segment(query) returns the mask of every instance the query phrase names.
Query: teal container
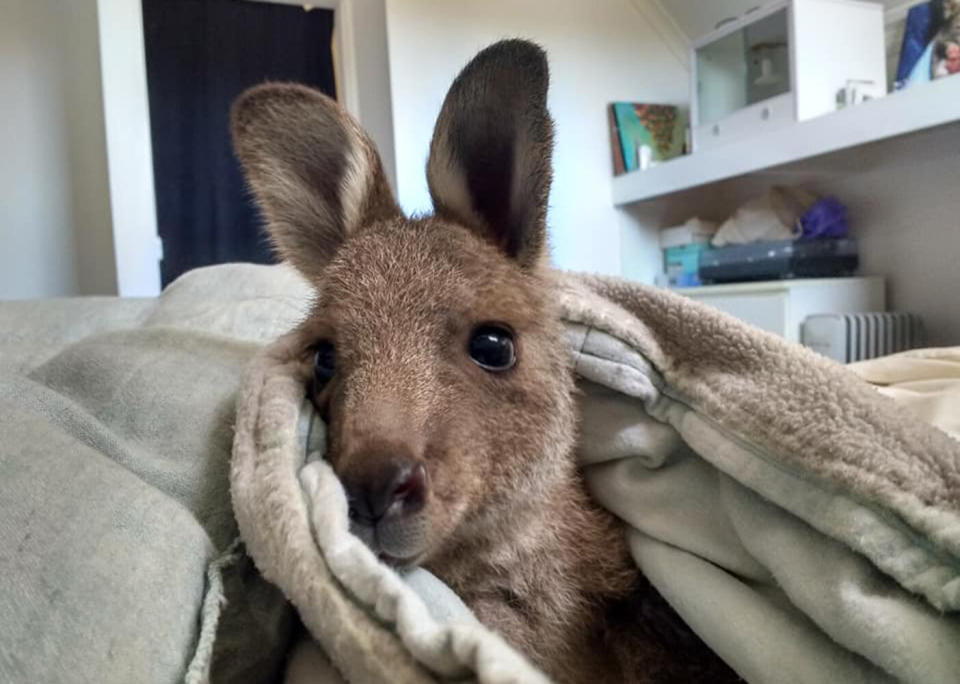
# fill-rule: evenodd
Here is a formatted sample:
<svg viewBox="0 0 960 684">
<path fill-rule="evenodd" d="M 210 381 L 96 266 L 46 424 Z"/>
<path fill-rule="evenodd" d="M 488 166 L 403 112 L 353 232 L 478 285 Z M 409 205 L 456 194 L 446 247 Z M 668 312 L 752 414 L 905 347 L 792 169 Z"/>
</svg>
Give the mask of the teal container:
<svg viewBox="0 0 960 684">
<path fill-rule="evenodd" d="M 709 242 L 700 242 L 686 245 L 671 247 L 664 250 L 664 270 L 669 287 L 687 287 L 698 286 L 702 284 L 699 277 L 699 267 L 701 254 L 712 249 Z"/>
</svg>

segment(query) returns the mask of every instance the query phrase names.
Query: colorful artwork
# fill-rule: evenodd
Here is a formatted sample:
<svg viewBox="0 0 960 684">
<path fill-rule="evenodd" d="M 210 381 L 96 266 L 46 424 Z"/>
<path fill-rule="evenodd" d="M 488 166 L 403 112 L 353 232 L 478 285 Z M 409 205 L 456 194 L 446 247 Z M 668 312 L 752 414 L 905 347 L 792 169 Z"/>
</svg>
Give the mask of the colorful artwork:
<svg viewBox="0 0 960 684">
<path fill-rule="evenodd" d="M 931 66 L 931 78 L 938 78 L 960 73 L 960 0 L 942 0 L 940 7 L 940 20 L 936 34 L 933 40 L 933 52 Z"/>
<path fill-rule="evenodd" d="M 920 82 L 960 73 L 960 0 L 936 0 L 911 7 L 906 19 L 900 57 L 894 89 L 901 89 Z"/>
<path fill-rule="evenodd" d="M 684 149 L 686 122 L 685 117 L 676 106 L 621 102 L 611 105 L 614 111 L 624 170 L 631 171 L 681 155 Z"/>
</svg>

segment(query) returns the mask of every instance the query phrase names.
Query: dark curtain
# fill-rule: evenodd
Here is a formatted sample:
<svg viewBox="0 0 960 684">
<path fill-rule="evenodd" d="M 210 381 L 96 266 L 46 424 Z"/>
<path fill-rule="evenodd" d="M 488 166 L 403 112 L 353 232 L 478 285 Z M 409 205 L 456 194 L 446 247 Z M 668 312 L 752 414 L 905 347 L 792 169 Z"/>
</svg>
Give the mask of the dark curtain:
<svg viewBox="0 0 960 684">
<path fill-rule="evenodd" d="M 243 0 L 142 0 L 158 225 L 165 246 L 161 271 L 164 286 L 187 269 L 231 261 L 267 263 L 274 261 L 261 227 L 261 219 L 249 196 L 231 148 L 228 123 L 230 103 L 244 88 L 268 80 L 294 81 L 309 84 L 332 96 L 335 90 L 331 48 L 334 12 L 327 10 L 304 11 L 301 7 Z"/>
</svg>

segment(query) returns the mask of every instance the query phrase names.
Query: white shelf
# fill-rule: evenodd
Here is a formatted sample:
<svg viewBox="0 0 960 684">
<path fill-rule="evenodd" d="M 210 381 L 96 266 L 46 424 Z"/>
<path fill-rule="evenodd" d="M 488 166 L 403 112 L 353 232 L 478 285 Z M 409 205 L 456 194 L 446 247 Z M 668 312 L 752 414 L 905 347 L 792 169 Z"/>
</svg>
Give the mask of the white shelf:
<svg viewBox="0 0 960 684">
<path fill-rule="evenodd" d="M 960 139 L 960 75 L 927 83 L 846 109 L 675 159 L 643 171 L 636 171 L 613 177 L 613 202 L 618 206 L 651 200 L 696 187 L 745 175 L 795 165 L 804 160 L 825 155 L 824 165 L 848 169 L 851 161 L 848 157 L 862 146 L 933 129 L 937 138 L 926 145 L 926 149 L 936 149 L 944 145 L 958 146 Z"/>
</svg>

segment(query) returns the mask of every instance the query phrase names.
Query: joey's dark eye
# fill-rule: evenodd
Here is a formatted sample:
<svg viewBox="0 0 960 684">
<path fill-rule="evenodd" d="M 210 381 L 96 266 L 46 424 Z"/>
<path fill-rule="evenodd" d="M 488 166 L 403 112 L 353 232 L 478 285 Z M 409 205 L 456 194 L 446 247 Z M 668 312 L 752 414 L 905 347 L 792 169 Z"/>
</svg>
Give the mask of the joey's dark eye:
<svg viewBox="0 0 960 684">
<path fill-rule="evenodd" d="M 516 360 L 515 346 L 512 332 L 502 326 L 491 324 L 484 324 L 474 330 L 469 341 L 468 352 L 475 363 L 483 369 L 496 372 L 505 371 L 513 367 Z"/>
<path fill-rule="evenodd" d="M 324 340 L 317 343 L 314 347 L 315 351 L 314 362 L 314 373 L 315 389 L 319 391 L 328 383 L 335 373 L 336 367 L 336 358 L 334 345 L 328 341 Z"/>
</svg>

